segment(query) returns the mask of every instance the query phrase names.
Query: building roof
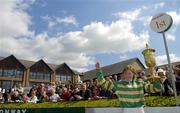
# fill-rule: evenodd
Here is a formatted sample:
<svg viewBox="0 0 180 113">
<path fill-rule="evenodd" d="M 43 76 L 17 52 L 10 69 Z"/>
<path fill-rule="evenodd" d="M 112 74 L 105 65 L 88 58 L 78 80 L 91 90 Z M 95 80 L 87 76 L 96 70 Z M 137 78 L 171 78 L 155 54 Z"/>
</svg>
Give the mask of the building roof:
<svg viewBox="0 0 180 113">
<path fill-rule="evenodd" d="M 61 64 L 56 67 L 56 69 L 60 68 L 64 66 L 65 66 L 74 74 L 75 74 L 73 70 L 65 63 L 65 62 Z"/>
<path fill-rule="evenodd" d="M 75 75 L 80 75 L 80 76 L 84 74 L 82 73 L 81 73 L 75 70 L 71 70 L 73 71 Z"/>
<path fill-rule="evenodd" d="M 50 66 L 49 68 L 49 65 L 42 59 L 38 61 L 33 64 L 30 68 L 40 63 L 44 64 L 49 70 L 54 71 L 53 68 L 52 70 Z"/>
<path fill-rule="evenodd" d="M 13 55 L 9 55 L 11 56 L 7 56 L 9 57 L 12 56 L 18 60 L 25 68 L 29 68 L 31 66 L 35 63 L 34 61 L 30 61 L 26 60 L 18 59 Z M 0 60 L 2 60 L 8 57 L 5 57 L 0 56 Z"/>
<path fill-rule="evenodd" d="M 0 58 L 0 62 L 3 61 L 8 60 L 10 58 L 14 59 L 22 66 L 24 67 L 22 68 L 27 68 L 13 55 L 11 55 L 7 57 L 2 57 Z"/>
<path fill-rule="evenodd" d="M 165 70 L 167 66 L 168 68 L 168 64 L 162 64 L 164 65 L 160 65 L 156 66 L 156 69 L 161 68 L 165 68 Z M 180 61 L 176 62 L 171 62 L 172 65 L 180 65 Z M 146 73 L 147 76 L 149 74 L 148 67 L 145 69 L 144 68 L 144 72 Z"/>
<path fill-rule="evenodd" d="M 48 64 L 50 63 L 46 64 L 54 71 L 54 69 L 55 71 L 58 65 L 54 64 Z"/>
<path fill-rule="evenodd" d="M 5 58 L 0 56 L 0 60 L 4 59 Z"/>
<path fill-rule="evenodd" d="M 118 74 L 122 73 L 123 69 L 128 65 L 134 65 L 133 63 L 137 62 L 138 63 L 140 67 L 135 67 L 139 69 L 136 70 L 142 70 L 146 68 L 144 66 L 138 58 L 133 58 L 128 60 L 122 61 L 117 63 L 102 67 L 101 68 L 103 72 L 104 76 L 106 76 Z M 81 79 L 83 80 L 81 81 L 84 81 L 90 79 L 96 78 L 96 71 L 95 69 L 90 71 L 85 72 Z"/>
<path fill-rule="evenodd" d="M 18 59 L 15 57 L 25 68 L 29 68 L 33 65 L 42 60 L 45 64 L 47 64 L 47 65 L 50 69 L 54 71 L 58 68 L 65 65 L 66 66 L 74 73 L 74 71 L 72 71 L 72 69 L 65 63 L 59 64 L 61 65 L 51 64 L 47 63 L 43 61 L 42 59 L 36 62 L 32 61 L 25 60 L 19 59 Z M 0 60 L 2 60 L 8 57 L 4 57 L 0 56 Z M 12 56 L 14 55 L 9 55 Z"/>
<path fill-rule="evenodd" d="M 31 61 L 24 60 L 20 59 L 18 59 L 20 62 L 21 63 L 27 68 L 31 67 L 34 63 L 35 65 L 35 62 Z"/>
<path fill-rule="evenodd" d="M 165 64 L 157 66 L 158 68 L 162 68 L 163 67 L 168 66 L 168 64 Z M 179 65 L 180 63 L 180 61 L 176 62 L 173 62 L 170 64 L 175 65 Z"/>
</svg>

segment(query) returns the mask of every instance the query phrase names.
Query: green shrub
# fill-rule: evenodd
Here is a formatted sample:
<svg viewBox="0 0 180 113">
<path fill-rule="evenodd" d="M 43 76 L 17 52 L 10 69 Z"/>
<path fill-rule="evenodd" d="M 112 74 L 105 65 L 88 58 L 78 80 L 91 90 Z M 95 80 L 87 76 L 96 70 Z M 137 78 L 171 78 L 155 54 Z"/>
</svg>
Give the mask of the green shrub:
<svg viewBox="0 0 180 113">
<path fill-rule="evenodd" d="M 64 102 L 60 102 L 52 103 L 54 102 L 39 103 L 35 104 L 31 103 L 18 103 L 4 104 L 0 104 L 0 108 L 54 108 L 71 107 L 118 107 L 118 99 L 104 99 L 100 100 L 92 100 L 80 101 Z M 157 96 L 153 96 L 151 97 L 146 97 L 145 100 L 145 105 L 151 107 L 157 107 L 174 106 L 176 105 L 174 97 L 163 97 Z M 180 97 L 179 95 L 179 99 L 180 101 Z"/>
</svg>

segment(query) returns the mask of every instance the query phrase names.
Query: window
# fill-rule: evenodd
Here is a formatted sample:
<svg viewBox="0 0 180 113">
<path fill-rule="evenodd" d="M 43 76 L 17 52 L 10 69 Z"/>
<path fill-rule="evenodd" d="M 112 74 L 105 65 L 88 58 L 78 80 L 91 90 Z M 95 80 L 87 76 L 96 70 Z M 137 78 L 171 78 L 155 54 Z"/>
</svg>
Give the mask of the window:
<svg viewBox="0 0 180 113">
<path fill-rule="evenodd" d="M 38 83 L 30 82 L 29 85 L 31 87 L 37 84 Z"/>
<path fill-rule="evenodd" d="M 35 79 L 46 80 L 50 80 L 50 73 L 46 72 L 47 73 L 39 72 L 30 72 L 30 79 Z"/>
<path fill-rule="evenodd" d="M 29 78 L 32 79 L 33 74 L 32 73 L 34 72 L 30 72 L 29 74 Z"/>
<path fill-rule="evenodd" d="M 38 71 L 35 76 L 35 79 L 40 79 L 40 73 Z"/>
<path fill-rule="evenodd" d="M 22 78 L 24 72 L 23 71 L 23 70 L 9 69 L 3 69 L 5 70 L 1 69 L 0 70 L 0 76 L 9 77 L 18 78 Z"/>
<path fill-rule="evenodd" d="M 56 80 L 59 81 L 67 81 L 72 79 L 73 78 L 69 75 L 61 74 L 56 74 Z"/>
<path fill-rule="evenodd" d="M 36 75 L 36 72 L 30 72 L 30 79 L 35 79 Z"/>
<path fill-rule="evenodd" d="M 40 80 L 44 79 L 43 76 L 43 72 L 37 72 L 36 79 L 40 79 Z"/>
<path fill-rule="evenodd" d="M 9 69 L 11 70 L 7 70 L 7 76 L 10 77 L 15 77 L 15 74 L 13 69 Z"/>
<path fill-rule="evenodd" d="M 10 89 L 11 88 L 11 84 L 13 83 L 10 83 L 14 81 L 2 81 L 2 85 L 1 83 L 2 87 L 2 88 L 6 89 Z"/>
<path fill-rule="evenodd" d="M 4 69 L 4 71 L 3 76 L 7 76 L 8 74 L 8 70 Z"/>
<path fill-rule="evenodd" d="M 15 70 L 13 69 L 5 69 L 3 75 L 1 76 L 10 77 L 15 77 Z"/>
<path fill-rule="evenodd" d="M 4 70 L 0 69 L 0 76 L 3 76 L 3 71 Z"/>
<path fill-rule="evenodd" d="M 50 80 L 50 73 L 44 73 L 44 79 L 46 80 Z"/>
<path fill-rule="evenodd" d="M 71 80 L 71 76 L 67 76 L 67 80 Z"/>
<path fill-rule="evenodd" d="M 16 73 L 16 77 L 18 78 L 22 78 L 23 76 L 23 71 L 21 70 L 17 70 Z"/>
<path fill-rule="evenodd" d="M 67 79 L 66 80 L 66 75 L 61 75 L 61 81 L 66 81 Z"/>
<path fill-rule="evenodd" d="M 42 72 L 41 74 L 41 72 L 37 72 L 36 79 L 41 79 Z"/>
<path fill-rule="evenodd" d="M 56 75 L 56 81 L 61 81 L 61 76 L 60 75 Z"/>
</svg>

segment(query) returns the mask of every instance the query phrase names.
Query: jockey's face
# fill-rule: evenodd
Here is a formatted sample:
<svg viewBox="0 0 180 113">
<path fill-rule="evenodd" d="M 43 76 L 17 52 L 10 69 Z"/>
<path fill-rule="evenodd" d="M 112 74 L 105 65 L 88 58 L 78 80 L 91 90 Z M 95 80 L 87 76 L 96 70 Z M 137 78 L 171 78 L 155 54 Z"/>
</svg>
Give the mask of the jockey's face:
<svg viewBox="0 0 180 113">
<path fill-rule="evenodd" d="M 131 81 L 132 80 L 134 75 L 132 71 L 131 70 L 127 70 L 125 71 L 123 76 L 124 80 Z"/>
</svg>

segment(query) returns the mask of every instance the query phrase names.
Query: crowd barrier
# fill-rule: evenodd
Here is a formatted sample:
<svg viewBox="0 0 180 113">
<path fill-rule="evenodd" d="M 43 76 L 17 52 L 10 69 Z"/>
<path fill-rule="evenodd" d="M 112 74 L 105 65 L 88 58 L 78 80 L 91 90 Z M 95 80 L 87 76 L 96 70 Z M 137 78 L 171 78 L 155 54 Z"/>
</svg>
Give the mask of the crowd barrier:
<svg viewBox="0 0 180 113">
<path fill-rule="evenodd" d="M 145 113 L 180 113 L 180 107 L 145 107 L 144 109 Z M 86 108 L 85 111 L 86 109 L 85 113 L 122 113 L 123 112 L 123 108 Z"/>
<path fill-rule="evenodd" d="M 116 108 L 118 107 L 114 108 L 91 108 L 75 107 L 70 107 L 66 108 L 36 108 L 20 109 L 12 109 L 14 108 L 8 109 L 4 108 L 0 108 L 0 113 L 122 113 L 123 109 L 122 111 L 123 108 Z M 180 113 L 180 107 L 145 107 L 144 109 L 145 113 Z"/>
</svg>

